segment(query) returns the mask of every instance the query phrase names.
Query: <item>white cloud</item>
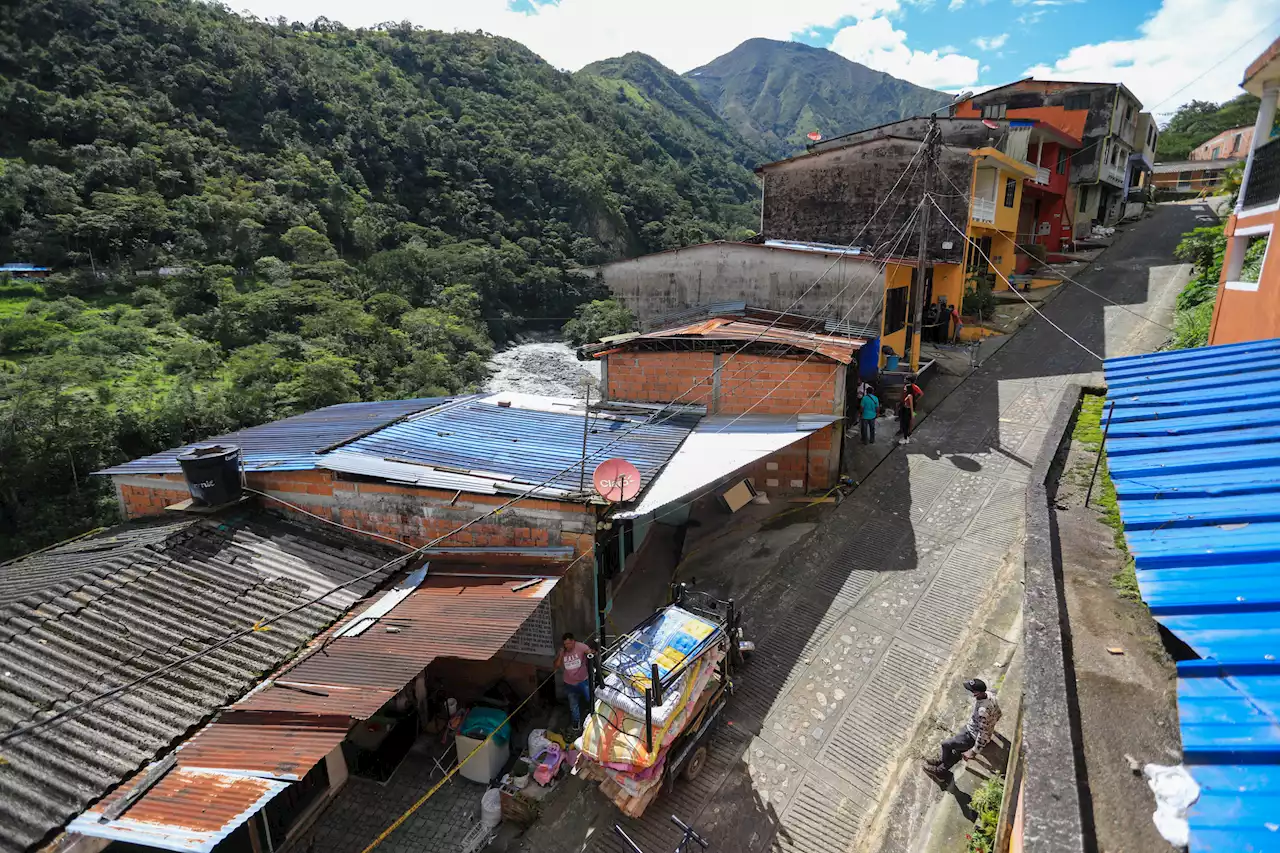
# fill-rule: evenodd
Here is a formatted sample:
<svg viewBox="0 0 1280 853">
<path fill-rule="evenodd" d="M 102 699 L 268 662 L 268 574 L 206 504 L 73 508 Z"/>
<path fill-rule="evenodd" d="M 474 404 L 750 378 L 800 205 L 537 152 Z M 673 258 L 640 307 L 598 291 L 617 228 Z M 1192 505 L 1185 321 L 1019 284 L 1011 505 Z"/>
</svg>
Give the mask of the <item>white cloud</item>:
<svg viewBox="0 0 1280 853">
<path fill-rule="evenodd" d="M 1008 33 L 1002 33 L 998 35 L 987 37 L 977 37 L 973 39 L 973 43 L 981 50 L 986 51 L 996 50 L 1003 46 L 1007 41 L 1009 37 Z"/>
<path fill-rule="evenodd" d="M 1268 27 L 1280 13 L 1280 0 L 1164 0 L 1159 10 L 1140 26 L 1138 38 L 1077 46 L 1053 63 L 1033 66 L 1024 73 L 1038 78 L 1122 82 L 1144 103 L 1144 109 L 1166 114 L 1192 99 L 1222 101 L 1241 93 L 1238 85 L 1245 68 L 1275 35 Z M 1252 34 L 1257 36 L 1216 67 L 1229 51 L 1241 44 Z"/>
<path fill-rule="evenodd" d="M 753 36 L 783 40 L 816 27 L 830 27 L 849 17 L 865 20 L 899 11 L 904 0 L 814 0 L 804 3 L 779 3 L 774 0 L 666 0 L 563 0 L 538 4 L 532 14 L 510 10 L 507 0 L 367 0 L 355 4 L 345 0 L 231 0 L 231 6 L 262 18 L 280 16 L 309 22 L 322 15 L 350 26 L 372 26 L 383 22 L 407 20 L 422 27 L 444 30 L 481 30 L 520 41 L 557 67 L 575 70 L 590 62 L 634 51 L 646 52 L 680 73 L 706 63 Z"/>
<path fill-rule="evenodd" d="M 955 11 L 959 10 L 963 8 L 965 4 L 965 0 L 951 0 L 947 8 L 951 11 Z"/>
<path fill-rule="evenodd" d="M 829 49 L 851 60 L 922 86 L 949 90 L 970 85 L 977 80 L 979 63 L 977 59 L 959 54 L 944 55 L 938 50 L 926 52 L 910 49 L 906 43 L 906 33 L 893 27 L 892 23 L 885 17 L 871 17 L 837 31 Z"/>
</svg>

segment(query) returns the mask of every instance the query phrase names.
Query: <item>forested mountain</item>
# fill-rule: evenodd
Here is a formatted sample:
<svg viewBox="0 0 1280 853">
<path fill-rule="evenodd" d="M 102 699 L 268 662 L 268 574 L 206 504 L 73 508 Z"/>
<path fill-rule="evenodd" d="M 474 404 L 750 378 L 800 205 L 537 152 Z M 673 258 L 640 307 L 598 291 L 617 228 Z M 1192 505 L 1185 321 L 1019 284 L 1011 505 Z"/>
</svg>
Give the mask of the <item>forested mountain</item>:
<svg viewBox="0 0 1280 853">
<path fill-rule="evenodd" d="M 109 519 L 113 502 L 90 470 L 196 438 L 335 402 L 460 391 L 481 379 L 492 342 L 541 317 L 556 326 L 593 293 L 574 268 L 609 258 L 742 234 L 757 220 L 757 189 L 737 146 L 618 93 L 595 77 L 560 73 L 517 43 L 480 34 L 444 34 L 403 26 L 353 31 L 322 20 L 310 26 L 244 19 L 217 5 L 193 0 L 25 0 L 0 6 L 0 260 L 50 265 L 56 274 L 42 283 L 0 283 L 0 530 L 0 554 L 21 552 Z"/>
<path fill-rule="evenodd" d="M 1193 149 L 1224 131 L 1243 126 L 1251 126 L 1256 122 L 1260 101 L 1256 95 L 1244 93 L 1231 100 L 1220 104 L 1204 101 L 1192 101 L 1180 107 L 1162 131 L 1157 142 L 1157 152 L 1159 160 L 1168 161 L 1185 160 Z"/>
<path fill-rule="evenodd" d="M 808 133 L 816 130 L 828 137 L 930 112 L 951 102 L 951 95 L 915 85 L 848 60 L 831 51 L 798 43 L 757 38 L 748 40 L 717 59 L 684 75 L 728 123 L 746 138 L 778 159 L 802 150 Z"/>
<path fill-rule="evenodd" d="M 716 112 L 716 108 L 700 94 L 690 82 L 645 53 L 633 52 L 623 56 L 589 64 L 579 71 L 577 75 L 595 77 L 621 100 L 625 99 L 660 114 L 654 121 L 672 125 L 684 134 L 693 136 L 690 146 L 702 156 L 715 156 L 717 152 L 727 149 L 741 166 L 751 169 L 770 158 L 770 152 L 747 139 Z M 671 119 L 660 117 L 665 112 Z"/>
</svg>

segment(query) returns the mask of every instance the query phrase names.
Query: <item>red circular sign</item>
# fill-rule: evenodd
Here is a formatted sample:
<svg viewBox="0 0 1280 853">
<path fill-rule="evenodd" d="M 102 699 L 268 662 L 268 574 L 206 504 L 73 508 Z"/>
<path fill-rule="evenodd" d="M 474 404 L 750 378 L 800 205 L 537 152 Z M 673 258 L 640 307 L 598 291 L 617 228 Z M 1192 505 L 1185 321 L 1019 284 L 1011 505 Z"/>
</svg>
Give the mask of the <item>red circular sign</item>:
<svg viewBox="0 0 1280 853">
<path fill-rule="evenodd" d="M 822 134 L 816 131 L 813 131 L 807 134 L 807 136 L 810 140 L 815 142 L 822 139 Z"/>
<path fill-rule="evenodd" d="M 595 470 L 593 477 L 593 484 L 598 494 L 610 502 L 620 502 L 632 500 L 641 490 L 641 477 L 636 467 L 623 458 L 612 458 L 601 463 Z"/>
</svg>

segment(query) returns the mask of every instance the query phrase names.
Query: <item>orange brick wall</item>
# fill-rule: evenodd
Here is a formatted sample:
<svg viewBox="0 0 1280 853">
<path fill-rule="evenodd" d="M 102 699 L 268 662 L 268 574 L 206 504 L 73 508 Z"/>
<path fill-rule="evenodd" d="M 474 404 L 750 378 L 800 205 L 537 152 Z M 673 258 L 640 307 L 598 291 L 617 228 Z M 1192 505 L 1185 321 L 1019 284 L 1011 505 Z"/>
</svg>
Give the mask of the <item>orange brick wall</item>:
<svg viewBox="0 0 1280 853">
<path fill-rule="evenodd" d="M 745 475 L 751 478 L 757 489 L 771 495 L 794 495 L 810 490 L 825 490 L 835 486 L 839 473 L 839 443 L 836 431 L 843 428 L 841 421 L 836 424 L 816 431 L 806 439 L 768 456 L 746 469 Z"/>
<path fill-rule="evenodd" d="M 763 414 L 843 414 L 843 384 L 840 380 L 846 366 L 817 356 L 810 358 L 725 353 L 721 357 L 718 402 L 712 413 L 737 414 L 749 411 Z M 712 406 L 716 358 L 714 354 L 703 352 L 621 352 L 607 356 L 608 395 L 610 400 L 640 402 L 679 402 Z"/>
</svg>

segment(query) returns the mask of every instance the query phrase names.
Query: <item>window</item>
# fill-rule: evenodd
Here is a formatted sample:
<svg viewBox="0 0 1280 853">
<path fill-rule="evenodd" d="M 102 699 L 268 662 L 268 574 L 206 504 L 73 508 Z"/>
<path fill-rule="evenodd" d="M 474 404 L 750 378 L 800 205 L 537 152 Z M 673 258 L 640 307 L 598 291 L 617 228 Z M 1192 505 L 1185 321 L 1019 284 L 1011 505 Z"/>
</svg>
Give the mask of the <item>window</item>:
<svg viewBox="0 0 1280 853">
<path fill-rule="evenodd" d="M 1058 153 L 1057 174 L 1066 174 L 1066 167 L 1070 156 L 1066 149 L 1059 148 Z"/>
<path fill-rule="evenodd" d="M 1064 109 L 1069 110 L 1085 110 L 1089 109 L 1090 103 L 1090 96 L 1086 93 L 1068 94 L 1064 99 Z"/>
<path fill-rule="evenodd" d="M 1007 113 L 1007 104 L 1002 103 L 982 106 L 982 117 L 989 119 L 998 119 L 1005 118 Z"/>
<path fill-rule="evenodd" d="M 1014 205 L 1017 185 L 1016 179 L 1010 178 L 1006 178 L 1004 200 L 1004 206 L 1011 209 Z"/>
<path fill-rule="evenodd" d="M 1249 291 L 1257 291 L 1263 267 L 1265 263 L 1270 234 L 1270 226 L 1262 226 L 1243 230 L 1253 231 L 1259 229 L 1263 233 L 1239 234 L 1231 238 L 1229 250 L 1230 255 L 1225 277 L 1227 289 Z"/>
<path fill-rule="evenodd" d="M 883 335 L 888 335 L 905 328 L 908 302 L 908 295 L 909 287 L 897 287 L 890 290 L 886 293 Z"/>
<path fill-rule="evenodd" d="M 1210 159 L 1219 159 L 1221 152 L 1221 146 L 1214 146 L 1211 151 L 1210 155 Z"/>
<path fill-rule="evenodd" d="M 966 266 L 966 270 L 971 273 L 984 270 L 987 266 L 987 260 L 990 256 L 993 242 L 991 237 L 981 237 L 971 241 Z"/>
<path fill-rule="evenodd" d="M 1090 189 L 1089 185 L 1081 188 L 1079 195 L 1079 209 L 1082 213 L 1088 208 Z"/>
<path fill-rule="evenodd" d="M 1193 173 L 1190 171 L 1180 171 L 1178 174 L 1178 185 L 1179 189 L 1189 189 Z"/>
<path fill-rule="evenodd" d="M 1241 146 L 1242 138 L 1242 134 L 1234 134 L 1233 141 L 1231 152 L 1234 153 L 1238 152 Z"/>
</svg>

